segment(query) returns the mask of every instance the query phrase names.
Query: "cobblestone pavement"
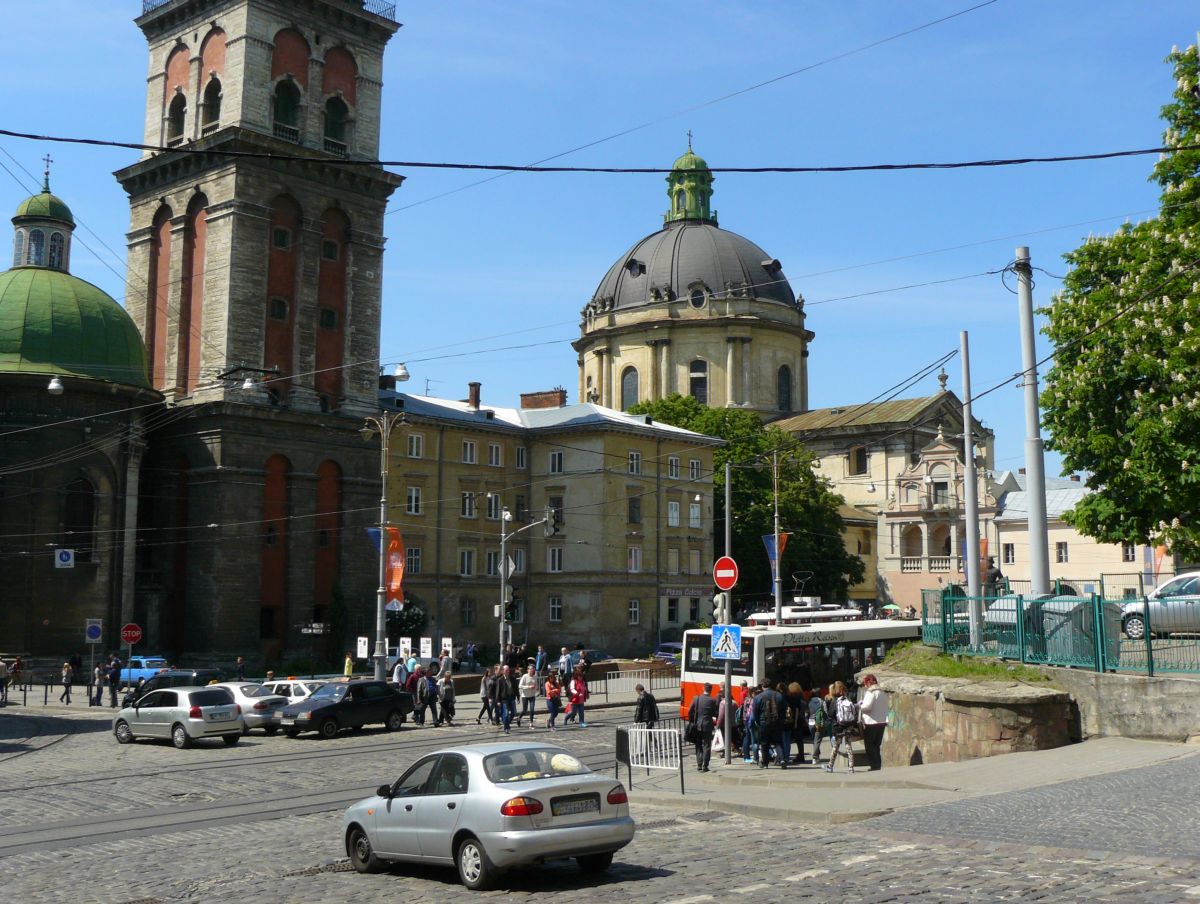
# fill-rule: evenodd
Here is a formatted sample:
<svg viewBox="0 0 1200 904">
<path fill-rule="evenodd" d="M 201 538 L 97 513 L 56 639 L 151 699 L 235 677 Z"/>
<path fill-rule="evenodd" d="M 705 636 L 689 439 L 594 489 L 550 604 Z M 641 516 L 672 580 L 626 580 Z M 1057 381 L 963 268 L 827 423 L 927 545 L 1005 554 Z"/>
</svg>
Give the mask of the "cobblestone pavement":
<svg viewBox="0 0 1200 904">
<path fill-rule="evenodd" d="M 516 870 L 482 898 L 541 895 L 564 901 L 651 901 L 673 904 L 721 900 L 898 902 L 1071 901 L 1200 901 L 1200 854 L 1191 843 L 1196 792 L 1185 761 L 1041 788 L 909 810 L 849 827 L 800 826 L 712 812 L 693 812 L 632 802 L 639 832 L 605 877 L 584 877 L 569 863 Z M 340 842 L 341 806 L 301 815 L 273 815 L 269 801 L 321 791 L 357 780 L 370 787 L 432 746 L 496 736 L 471 722 L 463 728 L 354 733 L 329 742 L 250 737 L 235 749 L 210 745 L 184 752 L 159 744 L 116 745 L 103 720 L 82 718 L 65 725 L 56 742 L 20 754 L 3 739 L 30 736 L 0 723 L 0 842 L 11 842 L 70 817 L 85 826 L 153 812 L 179 813 L 176 823 L 140 835 L 93 832 L 56 846 L 0 851 L 5 901 L 102 902 L 106 904 L 227 900 L 315 904 L 386 900 L 463 903 L 465 894 L 452 870 L 404 866 L 373 877 L 348 872 Z M 597 765 L 611 759 L 612 727 L 627 714 L 612 713 L 606 726 L 558 733 L 514 731 L 514 735 L 562 742 Z M 247 820 L 197 827 L 193 817 L 210 803 L 261 799 L 265 803 Z M 1147 832 L 1179 837 L 1159 849 L 1145 846 Z"/>
</svg>

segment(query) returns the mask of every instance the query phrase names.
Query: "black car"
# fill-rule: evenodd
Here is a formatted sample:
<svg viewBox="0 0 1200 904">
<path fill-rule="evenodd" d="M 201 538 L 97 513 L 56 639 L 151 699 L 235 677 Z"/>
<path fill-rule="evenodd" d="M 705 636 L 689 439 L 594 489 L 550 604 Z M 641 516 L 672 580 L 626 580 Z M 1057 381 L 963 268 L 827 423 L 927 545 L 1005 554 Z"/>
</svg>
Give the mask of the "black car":
<svg viewBox="0 0 1200 904">
<path fill-rule="evenodd" d="M 395 690 L 385 681 L 363 680 L 326 683 L 304 700 L 279 710 L 280 723 L 287 737 L 295 737 L 304 731 L 316 731 L 324 738 L 332 738 L 345 728 L 357 729 L 369 724 L 382 724 L 390 731 L 399 730 L 414 709 L 411 693 Z"/>
<path fill-rule="evenodd" d="M 200 687 L 223 680 L 222 672 L 217 669 L 199 668 L 195 669 L 177 669 L 163 670 L 144 680 L 140 680 L 123 698 L 122 705 L 128 707 L 150 691 L 176 687 Z"/>
</svg>

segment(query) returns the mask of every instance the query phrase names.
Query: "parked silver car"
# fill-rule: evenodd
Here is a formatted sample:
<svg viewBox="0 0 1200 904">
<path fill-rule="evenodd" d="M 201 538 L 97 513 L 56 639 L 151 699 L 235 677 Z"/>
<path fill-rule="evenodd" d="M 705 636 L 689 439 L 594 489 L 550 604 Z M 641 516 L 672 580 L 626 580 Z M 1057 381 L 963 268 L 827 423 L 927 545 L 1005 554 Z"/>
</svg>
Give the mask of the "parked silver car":
<svg viewBox="0 0 1200 904">
<path fill-rule="evenodd" d="M 135 702 L 119 710 L 113 719 L 113 731 L 118 743 L 126 744 L 140 737 L 168 739 L 179 749 L 189 748 L 195 740 L 220 736 L 227 746 L 238 744 L 245 726 L 240 708 L 227 688 L 211 686 L 206 687 L 181 687 L 150 691 Z"/>
<path fill-rule="evenodd" d="M 487 888 L 504 869 L 554 859 L 575 858 L 585 872 L 602 872 L 610 866 L 614 853 L 632 840 L 636 828 L 629 814 L 627 792 L 620 782 L 591 770 L 563 748 L 544 744 L 519 743 L 466 746 L 437 751 L 421 758 L 394 783 L 381 786 L 374 795 L 348 807 L 343 819 L 343 841 L 353 866 L 360 872 L 376 872 L 386 861 L 410 861 L 457 866 L 461 882 L 470 889 Z"/>
<path fill-rule="evenodd" d="M 282 679 L 275 678 L 263 682 L 262 687 L 271 693 L 286 697 L 290 703 L 297 703 L 302 701 L 327 682 L 320 680 L 290 678 Z"/>
<path fill-rule="evenodd" d="M 1144 599 L 1124 604 L 1122 608 L 1122 629 L 1128 638 L 1136 640 L 1144 639 L 1148 620 L 1150 631 L 1155 635 L 1200 632 L 1200 572 L 1189 572 L 1174 577 L 1148 593 Z"/>
<path fill-rule="evenodd" d="M 256 728 L 262 728 L 269 735 L 275 735 L 280 729 L 281 725 L 277 713 L 289 704 L 289 697 L 272 693 L 270 690 L 254 682 L 241 682 L 223 682 L 216 686 L 226 688 L 232 693 L 235 702 L 240 706 L 246 731 Z"/>
</svg>

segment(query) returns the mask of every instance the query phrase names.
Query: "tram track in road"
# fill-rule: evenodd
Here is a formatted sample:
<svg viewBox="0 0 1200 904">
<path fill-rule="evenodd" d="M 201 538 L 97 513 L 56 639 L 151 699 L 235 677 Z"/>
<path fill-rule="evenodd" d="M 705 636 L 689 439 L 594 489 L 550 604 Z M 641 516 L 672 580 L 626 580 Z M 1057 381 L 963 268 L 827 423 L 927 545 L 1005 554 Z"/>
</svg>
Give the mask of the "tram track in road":
<svg viewBox="0 0 1200 904">
<path fill-rule="evenodd" d="M 35 733 L 21 738 L 5 739 L 0 740 L 0 748 L 14 743 L 28 745 L 26 749 L 0 754 L 0 765 L 25 756 L 43 751 L 59 743 L 76 734 L 78 730 L 74 722 L 69 722 L 65 732 L 60 729 L 60 720 L 32 715 L 25 715 L 22 720 L 33 723 L 38 729 Z M 44 743 L 30 743 L 44 737 Z"/>
</svg>

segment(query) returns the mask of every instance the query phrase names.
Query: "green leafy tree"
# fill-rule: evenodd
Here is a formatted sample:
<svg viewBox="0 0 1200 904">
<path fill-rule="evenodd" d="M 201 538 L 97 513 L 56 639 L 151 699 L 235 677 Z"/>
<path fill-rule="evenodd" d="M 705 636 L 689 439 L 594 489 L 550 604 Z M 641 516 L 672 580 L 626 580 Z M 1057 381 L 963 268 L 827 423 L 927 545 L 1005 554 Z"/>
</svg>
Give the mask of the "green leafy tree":
<svg viewBox="0 0 1200 904">
<path fill-rule="evenodd" d="M 845 600 L 850 585 L 862 580 L 865 571 L 861 559 L 847 552 L 842 540 L 843 523 L 838 510 L 844 500 L 831 490 L 828 482 L 814 473 L 812 455 L 796 445 L 792 437 L 777 428 L 764 425 L 756 413 L 742 409 L 712 409 L 691 398 L 676 394 L 658 401 L 641 403 L 630 410 L 669 424 L 724 439 L 726 445 L 714 451 L 714 472 L 716 549 L 723 549 L 724 517 L 724 463 L 733 461 L 731 493 L 734 511 L 732 534 L 733 556 L 738 563 L 740 575 L 735 594 L 760 597 L 773 593 L 769 563 L 762 537 L 773 532 L 773 498 L 771 450 L 784 450 L 780 457 L 780 528 L 790 534 L 781 566 L 785 596 L 792 590 L 791 573 L 802 571 L 812 572 L 804 593 L 832 600 Z"/>
<path fill-rule="evenodd" d="M 1156 219 L 1123 227 L 1111 236 L 1090 239 L 1065 257 L 1071 266 L 1062 290 L 1044 311 L 1050 319 L 1045 331 L 1057 348 L 1042 400 L 1050 448 L 1061 452 L 1066 469 L 1089 472 L 1092 491 L 1066 518 L 1081 532 L 1104 542 L 1167 543 L 1175 554 L 1193 558 L 1200 552 L 1200 524 L 1194 517 L 1200 506 L 1200 203 L 1200 150 L 1183 150 L 1162 156 L 1151 176 L 1161 187 L 1161 209 Z M 1177 82 L 1172 102 L 1163 108 L 1164 146 L 1200 146 L 1200 96 L 1197 47 L 1170 54 Z"/>
<path fill-rule="evenodd" d="M 400 637 L 418 638 L 425 628 L 427 621 L 427 608 L 416 595 L 409 591 L 405 591 L 406 601 L 403 609 L 398 612 L 390 610 L 386 612 L 386 630 L 389 646 L 395 645 Z"/>
</svg>

